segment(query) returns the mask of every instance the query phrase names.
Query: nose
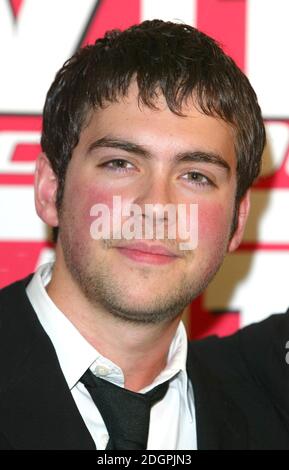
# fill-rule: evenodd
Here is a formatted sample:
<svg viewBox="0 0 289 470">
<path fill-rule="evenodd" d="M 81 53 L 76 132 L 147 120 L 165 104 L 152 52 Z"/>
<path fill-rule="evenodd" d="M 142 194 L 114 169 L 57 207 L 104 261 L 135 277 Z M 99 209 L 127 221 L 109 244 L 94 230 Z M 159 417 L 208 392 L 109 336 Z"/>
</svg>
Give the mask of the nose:
<svg viewBox="0 0 289 470">
<path fill-rule="evenodd" d="M 157 220 L 167 219 L 167 211 L 163 209 L 165 209 L 168 204 L 173 204 L 172 192 L 171 187 L 168 176 L 164 174 L 163 170 L 161 175 L 161 169 L 150 175 L 144 185 L 141 189 L 138 195 L 135 199 L 134 202 L 140 206 L 142 211 L 143 217 L 149 213 Z"/>
</svg>

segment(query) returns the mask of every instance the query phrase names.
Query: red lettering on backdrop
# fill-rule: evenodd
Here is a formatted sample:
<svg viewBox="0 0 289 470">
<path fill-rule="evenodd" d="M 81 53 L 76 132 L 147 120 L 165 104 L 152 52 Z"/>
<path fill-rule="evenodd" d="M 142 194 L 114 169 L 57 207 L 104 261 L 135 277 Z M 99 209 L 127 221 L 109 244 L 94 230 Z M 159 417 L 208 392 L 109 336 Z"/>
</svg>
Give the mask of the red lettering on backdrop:
<svg viewBox="0 0 289 470">
<path fill-rule="evenodd" d="M 35 271 L 35 267 L 37 264 L 41 251 L 45 248 L 52 248 L 51 243 L 45 241 L 43 242 L 2 241 L 0 244 L 0 287 L 7 285 L 16 280 L 22 278 Z M 21 227 L 19 227 L 19 233 L 21 233 Z"/>
<path fill-rule="evenodd" d="M 40 144 L 21 144 L 21 143 L 16 145 L 14 153 L 12 159 L 13 162 L 23 162 L 27 161 L 31 162 L 35 161 L 39 154 L 41 150 Z"/>
<path fill-rule="evenodd" d="M 236 62 L 239 67 L 244 71 L 245 59 L 245 51 L 246 43 L 245 39 L 246 25 L 246 6 L 247 0 L 198 0 L 197 5 L 197 27 L 202 31 L 217 40 L 223 48 L 225 52 L 231 56 Z"/>
<path fill-rule="evenodd" d="M 15 19 L 17 20 L 18 16 L 24 0 L 9 0 L 12 13 Z"/>
<path fill-rule="evenodd" d="M 40 136 L 42 121 L 41 116 L 16 116 L 18 115 L 10 116 L 1 115 L 0 118 L 0 125 L 1 133 L 13 135 L 13 133 L 24 132 L 38 132 Z M 40 146 L 36 144 L 17 142 L 11 153 L 9 161 L 10 161 L 12 166 L 14 162 L 30 162 L 35 160 L 40 150 Z M 0 164 L 0 184 L 1 185 L 33 185 L 34 178 L 33 171 L 29 174 L 23 173 L 5 172 L 4 174 Z M 0 163 L 3 158 L 3 153 L 0 157 Z"/>
<path fill-rule="evenodd" d="M 140 0 L 101 0 L 96 7 L 95 15 L 93 16 L 89 26 L 84 36 L 83 45 L 95 42 L 95 39 L 104 35 L 106 31 L 113 29 L 125 29 L 134 24 L 139 23 L 140 19 Z"/>
<path fill-rule="evenodd" d="M 280 167 L 272 171 L 272 173 L 268 175 L 259 178 L 257 182 L 254 186 L 254 191 L 262 191 L 267 190 L 269 191 L 273 189 L 281 190 L 284 189 L 288 190 L 289 184 L 289 142 L 283 156 Z M 253 251 L 257 250 L 276 251 L 280 251 L 289 252 L 289 243 L 269 243 L 259 242 L 253 243 L 243 242 L 239 248 L 239 251 Z M 266 121 L 268 125 L 272 122 L 281 124 L 287 126 L 289 137 L 289 120 L 278 119 L 272 120 L 269 119 Z"/>
<path fill-rule="evenodd" d="M 289 144 L 288 144 L 281 166 L 275 171 L 271 174 L 267 176 L 260 178 L 255 186 L 255 190 L 264 189 L 268 189 L 268 190 L 273 188 L 278 189 L 288 189 L 289 185 Z M 274 123 L 279 122 L 287 126 L 288 132 L 289 137 L 289 120 L 284 120 L 274 120 Z M 270 123 L 270 119 L 266 122 Z"/>
</svg>

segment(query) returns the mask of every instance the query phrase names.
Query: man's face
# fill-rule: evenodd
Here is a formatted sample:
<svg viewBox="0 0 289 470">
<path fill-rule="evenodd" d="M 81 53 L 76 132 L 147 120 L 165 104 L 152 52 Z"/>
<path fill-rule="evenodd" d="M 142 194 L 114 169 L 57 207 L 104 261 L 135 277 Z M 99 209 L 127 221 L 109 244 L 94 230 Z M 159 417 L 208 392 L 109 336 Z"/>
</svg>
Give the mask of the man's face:
<svg viewBox="0 0 289 470">
<path fill-rule="evenodd" d="M 60 235 L 58 241 L 58 262 L 62 262 L 82 291 L 92 304 L 102 306 L 113 315 L 129 321 L 155 323 L 175 318 L 205 287 L 217 271 L 228 248 L 234 211 L 236 187 L 236 163 L 233 132 L 229 125 L 219 119 L 201 114 L 190 101 L 182 111 L 187 117 L 177 116 L 168 109 L 162 95 L 156 101 L 157 110 L 138 105 L 136 86 L 131 86 L 128 96 L 91 114 L 88 124 L 83 130 L 67 170 L 64 194 L 59 219 Z M 121 202 L 138 204 L 144 214 L 146 204 L 184 204 L 189 211 L 190 204 L 198 204 L 198 246 L 192 250 L 180 250 L 179 239 L 123 239 L 96 240 L 91 237 L 90 228 L 94 218 L 89 213 L 95 204 L 105 204 L 111 211 L 115 195 L 122 197 Z M 168 254 L 143 253 L 135 243 L 145 243 L 147 252 L 160 245 L 170 250 Z M 155 225 L 161 216 L 155 209 Z M 148 219 L 143 215 L 142 220 Z"/>
</svg>

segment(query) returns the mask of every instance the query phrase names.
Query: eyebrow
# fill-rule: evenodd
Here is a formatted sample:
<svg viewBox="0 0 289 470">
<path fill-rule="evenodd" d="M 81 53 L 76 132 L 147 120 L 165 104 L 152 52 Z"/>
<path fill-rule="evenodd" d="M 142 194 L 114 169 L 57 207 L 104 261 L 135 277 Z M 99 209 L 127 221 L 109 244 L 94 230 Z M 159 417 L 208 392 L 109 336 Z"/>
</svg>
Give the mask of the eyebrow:
<svg viewBox="0 0 289 470">
<path fill-rule="evenodd" d="M 126 152 L 134 154 L 149 160 L 153 158 L 151 153 L 143 146 L 130 141 L 115 137 L 106 136 L 97 140 L 90 144 L 87 154 L 91 153 L 94 149 L 99 148 L 114 148 L 126 151 Z M 191 151 L 181 152 L 177 154 L 173 157 L 171 161 L 178 162 L 190 162 L 207 163 L 211 164 L 216 165 L 224 169 L 229 173 L 231 172 L 230 166 L 225 159 L 218 154 L 214 152 L 210 151 L 196 150 L 197 151 Z"/>
</svg>

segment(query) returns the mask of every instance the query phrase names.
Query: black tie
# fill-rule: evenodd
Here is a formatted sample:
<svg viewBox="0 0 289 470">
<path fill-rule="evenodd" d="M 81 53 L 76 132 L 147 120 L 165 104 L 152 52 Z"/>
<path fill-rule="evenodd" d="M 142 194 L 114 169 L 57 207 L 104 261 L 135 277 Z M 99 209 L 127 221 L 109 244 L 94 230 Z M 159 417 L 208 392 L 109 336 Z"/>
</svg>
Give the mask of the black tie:
<svg viewBox="0 0 289 470">
<path fill-rule="evenodd" d="M 80 379 L 89 392 L 101 415 L 107 428 L 110 438 L 106 450 L 145 450 L 147 445 L 151 406 L 164 397 L 168 389 L 169 381 L 164 382 L 148 392 L 144 394 L 130 391 L 105 380 L 98 378 L 88 369 Z"/>
</svg>

